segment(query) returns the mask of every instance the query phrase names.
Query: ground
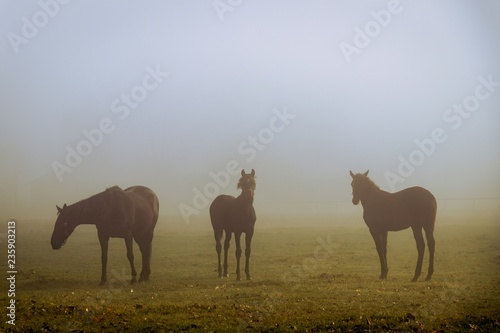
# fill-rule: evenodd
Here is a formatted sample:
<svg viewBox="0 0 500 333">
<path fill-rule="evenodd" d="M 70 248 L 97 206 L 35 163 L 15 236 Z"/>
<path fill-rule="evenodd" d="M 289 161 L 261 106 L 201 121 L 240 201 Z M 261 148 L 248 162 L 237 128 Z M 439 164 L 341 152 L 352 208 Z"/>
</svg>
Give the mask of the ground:
<svg viewBox="0 0 500 333">
<path fill-rule="evenodd" d="M 444 225 L 436 227 L 436 265 L 432 281 L 424 282 L 428 260 L 426 251 L 423 273 L 418 283 L 411 283 L 416 260 L 415 244 L 410 230 L 389 234 L 388 258 L 390 271 L 387 280 L 379 281 L 379 263 L 372 239 L 366 227 L 359 223 L 354 226 L 290 227 L 265 227 L 259 219 L 254 237 L 251 263 L 252 281 L 236 282 L 235 277 L 234 242 L 231 247 L 229 265 L 231 277 L 217 279 L 215 244 L 210 228 L 172 227 L 175 223 L 161 219 L 154 238 L 151 282 L 129 285 L 130 275 L 123 239 L 113 239 L 110 243 L 107 286 L 99 286 L 100 272 L 100 250 L 94 226 L 79 226 L 62 249 L 55 251 L 50 248 L 50 237 L 54 222 L 17 221 L 16 326 L 1 321 L 0 331 L 15 332 L 100 332 L 127 331 L 276 332 L 288 331 L 309 332 L 435 332 L 500 332 L 500 227 L 492 224 L 461 226 Z M 10 298 L 3 291 L 0 300 L 5 310 Z M 140 272 L 141 256 L 135 244 L 136 265 Z M 0 287 L 5 291 L 10 288 L 4 280 Z"/>
</svg>

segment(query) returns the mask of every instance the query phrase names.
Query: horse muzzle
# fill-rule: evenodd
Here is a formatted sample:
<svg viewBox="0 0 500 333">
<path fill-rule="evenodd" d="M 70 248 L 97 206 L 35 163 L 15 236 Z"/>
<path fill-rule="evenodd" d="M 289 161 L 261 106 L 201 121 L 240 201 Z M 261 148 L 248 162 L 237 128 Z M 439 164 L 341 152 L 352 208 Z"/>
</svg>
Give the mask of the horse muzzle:
<svg viewBox="0 0 500 333">
<path fill-rule="evenodd" d="M 352 198 L 352 202 L 354 205 L 358 205 L 360 200 L 359 199 L 359 198 L 354 197 Z"/>
<path fill-rule="evenodd" d="M 60 241 L 56 241 L 52 240 L 51 243 L 53 249 L 56 250 L 61 248 L 65 243 L 65 241 L 61 242 Z"/>
</svg>

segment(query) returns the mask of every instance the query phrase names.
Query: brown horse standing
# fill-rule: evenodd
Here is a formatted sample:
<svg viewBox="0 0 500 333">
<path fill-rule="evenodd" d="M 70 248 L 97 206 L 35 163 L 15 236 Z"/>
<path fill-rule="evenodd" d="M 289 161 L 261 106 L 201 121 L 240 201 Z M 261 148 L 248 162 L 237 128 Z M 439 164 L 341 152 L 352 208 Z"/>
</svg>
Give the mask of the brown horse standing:
<svg viewBox="0 0 500 333">
<path fill-rule="evenodd" d="M 363 174 L 354 174 L 350 170 L 350 174 L 353 179 L 351 184 L 353 191 L 352 203 L 356 206 L 360 200 L 364 210 L 363 217 L 375 242 L 381 265 L 381 279 L 386 279 L 388 271 L 387 258 L 387 243 L 388 231 L 399 231 L 411 227 L 417 244 L 418 258 L 415 273 L 412 281 L 416 282 L 421 274 L 425 245 L 422 230 L 425 230 L 430 256 L 428 272 L 426 280 L 430 280 L 434 270 L 434 262 L 435 242 L 433 234 L 437 207 L 435 197 L 427 190 L 420 187 L 411 187 L 395 193 L 389 193 L 382 190 L 371 180 L 367 177 L 368 171 Z"/>
<path fill-rule="evenodd" d="M 131 269 L 132 278 L 131 283 L 135 283 L 137 274 L 134 264 L 133 245 L 133 238 L 139 246 L 142 256 L 142 268 L 139 281 L 149 281 L 153 233 L 159 215 L 159 204 L 158 199 L 154 192 L 147 187 L 139 186 L 130 187 L 124 190 L 115 186 L 89 198 L 68 206 L 64 204 L 63 208 L 58 207 L 58 216 L 51 239 L 52 249 L 60 249 L 77 226 L 81 224 L 95 224 L 98 232 L 98 236 L 101 247 L 101 261 L 102 265 L 101 284 L 105 284 L 107 279 L 107 262 L 108 242 L 110 237 L 125 239 L 127 254 Z"/>
<path fill-rule="evenodd" d="M 253 206 L 254 192 L 256 186 L 255 179 L 255 171 L 252 169 L 251 173 L 247 175 L 243 169 L 237 187 L 243 191 L 237 198 L 227 195 L 220 195 L 214 199 L 210 207 L 210 215 L 216 243 L 216 249 L 218 257 L 218 274 L 219 278 L 228 276 L 228 265 L 227 258 L 232 232 L 235 236 L 237 265 L 236 270 L 237 280 L 241 281 L 240 270 L 240 259 L 242 251 L 240 241 L 241 234 L 245 232 L 245 241 L 246 245 L 245 252 L 246 261 L 245 266 L 245 271 L 247 280 L 251 280 L 249 264 L 249 260 L 251 252 L 251 241 L 253 236 L 256 217 L 255 211 Z M 225 230 L 224 253 L 224 271 L 222 271 L 221 260 L 221 253 L 222 247 L 221 243 L 222 235 Z"/>
</svg>

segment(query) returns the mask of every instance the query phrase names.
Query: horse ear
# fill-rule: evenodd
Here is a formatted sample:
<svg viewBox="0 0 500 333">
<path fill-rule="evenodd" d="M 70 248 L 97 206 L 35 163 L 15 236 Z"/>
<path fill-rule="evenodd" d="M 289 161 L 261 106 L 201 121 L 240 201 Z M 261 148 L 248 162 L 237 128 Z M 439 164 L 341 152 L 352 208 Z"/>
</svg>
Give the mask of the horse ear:
<svg viewBox="0 0 500 333">
<path fill-rule="evenodd" d="M 353 179 L 355 177 L 354 173 L 350 170 L 350 174 Z"/>
<path fill-rule="evenodd" d="M 241 176 L 245 176 L 245 172 L 244 169 L 242 169 L 241 174 Z"/>
<path fill-rule="evenodd" d="M 364 174 L 366 177 L 368 175 L 369 171 L 368 169 Z"/>
<path fill-rule="evenodd" d="M 256 170 L 252 169 L 251 174 L 252 177 L 256 176 L 255 175 L 255 171 Z"/>
<path fill-rule="evenodd" d="M 60 208 L 57 204 L 56 207 L 59 214 L 62 210 L 62 208 Z"/>
</svg>

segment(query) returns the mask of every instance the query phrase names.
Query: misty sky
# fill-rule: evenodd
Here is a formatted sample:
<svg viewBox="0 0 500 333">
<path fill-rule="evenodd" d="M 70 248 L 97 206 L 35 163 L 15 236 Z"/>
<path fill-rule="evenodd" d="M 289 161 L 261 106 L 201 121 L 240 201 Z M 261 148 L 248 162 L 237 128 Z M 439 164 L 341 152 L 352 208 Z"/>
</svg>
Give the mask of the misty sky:
<svg viewBox="0 0 500 333">
<path fill-rule="evenodd" d="M 159 196 L 161 214 L 181 218 L 183 209 L 192 209 L 192 220 L 207 214 L 208 206 L 197 193 L 237 194 L 236 185 L 240 168 L 256 169 L 257 187 L 255 202 L 257 213 L 333 212 L 351 199 L 349 169 L 359 173 L 369 169 L 371 178 L 384 190 L 393 191 L 415 185 L 427 187 L 439 199 L 500 198 L 500 4 L 496 1 L 302 1 L 127 1 L 0 1 L 0 155 L 0 217 L 55 219 L 55 204 L 73 203 L 115 185 L 126 187 L 139 184 L 151 187 Z M 351 207 L 360 216 L 360 207 Z"/>
</svg>

